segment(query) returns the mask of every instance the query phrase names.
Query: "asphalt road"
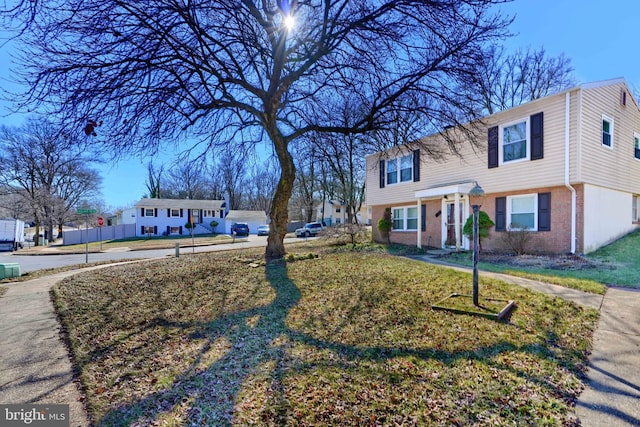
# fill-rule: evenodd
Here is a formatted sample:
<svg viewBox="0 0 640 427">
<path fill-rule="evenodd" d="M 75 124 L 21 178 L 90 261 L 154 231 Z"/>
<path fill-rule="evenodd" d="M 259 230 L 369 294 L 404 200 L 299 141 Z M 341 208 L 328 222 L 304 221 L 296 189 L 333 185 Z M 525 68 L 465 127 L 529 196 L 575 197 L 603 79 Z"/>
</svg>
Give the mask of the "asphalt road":
<svg viewBox="0 0 640 427">
<path fill-rule="evenodd" d="M 36 252 L 32 249 L 26 248 L 16 252 L 0 252 L 0 263 L 19 263 L 21 272 L 22 273 L 43 269 L 72 265 L 81 265 L 86 263 L 87 258 L 86 254 L 63 254 Z M 88 254 L 88 262 L 111 261 L 125 260 L 130 259 L 155 258 L 171 256 L 175 256 L 175 248 L 170 249 L 130 251 L 125 249 L 115 249 L 105 252 Z M 185 254 L 257 247 L 262 247 L 266 246 L 267 237 L 250 235 L 247 241 L 233 243 L 183 248 L 180 249 L 180 254 Z M 286 238 L 284 243 L 299 242 L 305 239 Z"/>
</svg>

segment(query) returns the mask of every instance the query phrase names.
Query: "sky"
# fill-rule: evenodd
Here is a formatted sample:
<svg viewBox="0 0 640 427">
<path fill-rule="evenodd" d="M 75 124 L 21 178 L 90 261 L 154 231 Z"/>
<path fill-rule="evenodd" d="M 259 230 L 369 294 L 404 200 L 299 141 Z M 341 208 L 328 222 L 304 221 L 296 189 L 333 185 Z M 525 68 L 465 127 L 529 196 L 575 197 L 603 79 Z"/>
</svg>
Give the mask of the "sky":
<svg viewBox="0 0 640 427">
<path fill-rule="evenodd" d="M 548 57 L 563 54 L 570 59 L 578 82 L 585 83 L 624 77 L 632 90 L 640 87 L 640 56 L 637 27 L 640 20 L 640 1 L 635 0 L 518 0 L 499 6 L 503 12 L 515 18 L 510 28 L 513 36 L 503 42 L 508 49 L 544 47 Z M 115 208 L 130 207 L 146 193 L 146 165 L 151 158 L 128 158 L 115 164 L 108 164 L 98 168 L 103 177 L 102 192 L 105 206 Z M 10 75 L 10 50 L 19 48 L 13 43 L 0 47 L 0 87 L 11 88 L 6 80 Z M 23 122 L 24 115 L 7 114 L 6 105 L 0 102 L 0 125 L 19 125 Z M 173 161 L 172 155 L 161 153 L 161 158 Z"/>
</svg>

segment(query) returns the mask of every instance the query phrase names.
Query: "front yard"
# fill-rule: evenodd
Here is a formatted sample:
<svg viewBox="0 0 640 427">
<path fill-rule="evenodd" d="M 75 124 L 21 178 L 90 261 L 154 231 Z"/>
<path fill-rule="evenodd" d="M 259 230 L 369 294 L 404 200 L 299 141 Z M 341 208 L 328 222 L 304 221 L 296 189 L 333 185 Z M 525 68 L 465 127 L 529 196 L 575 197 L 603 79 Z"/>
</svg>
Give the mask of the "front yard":
<svg viewBox="0 0 640 427">
<path fill-rule="evenodd" d="M 598 311 L 493 280 L 480 278 L 481 295 L 517 301 L 517 308 L 505 322 L 429 309 L 433 303 L 452 293 L 470 293 L 471 275 L 379 252 L 339 252 L 302 245 L 289 248 L 290 252 L 314 250 L 316 257 L 301 253 L 290 261 L 266 267 L 260 260 L 263 250 L 200 254 L 110 268 L 74 276 L 54 288 L 55 304 L 67 331 L 91 416 L 97 425 L 298 425 L 302 426 L 333 425 L 577 425 L 571 406 L 583 387 L 582 378 Z"/>
</svg>

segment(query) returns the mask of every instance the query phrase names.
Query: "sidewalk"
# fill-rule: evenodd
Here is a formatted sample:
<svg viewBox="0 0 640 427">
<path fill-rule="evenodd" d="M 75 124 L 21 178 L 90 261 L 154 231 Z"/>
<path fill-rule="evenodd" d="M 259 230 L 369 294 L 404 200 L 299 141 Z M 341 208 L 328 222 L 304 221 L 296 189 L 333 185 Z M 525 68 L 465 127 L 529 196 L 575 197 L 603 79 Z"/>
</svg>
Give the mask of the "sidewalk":
<svg viewBox="0 0 640 427">
<path fill-rule="evenodd" d="M 0 403 L 7 404 L 29 403 L 42 404 L 70 404 L 70 426 L 88 426 L 89 424 L 77 385 L 74 381 L 72 367 L 66 347 L 60 338 L 60 327 L 51 302 L 49 292 L 53 284 L 67 277 L 79 273 L 75 270 L 22 282 L 3 284 L 9 290 L 0 299 Z"/>
<path fill-rule="evenodd" d="M 597 328 L 594 334 L 592 352 L 589 358 L 586 387 L 579 397 L 576 406 L 575 412 L 585 427 L 617 427 L 640 426 L 640 289 L 609 288 L 604 296 L 591 294 L 576 290 L 536 281 L 503 274 L 481 271 L 481 276 L 492 277 L 550 295 L 557 296 L 601 311 Z M 412 256 L 411 258 L 431 263 L 444 265 L 462 271 L 469 271 L 470 269 L 452 265 L 428 256 Z"/>
</svg>

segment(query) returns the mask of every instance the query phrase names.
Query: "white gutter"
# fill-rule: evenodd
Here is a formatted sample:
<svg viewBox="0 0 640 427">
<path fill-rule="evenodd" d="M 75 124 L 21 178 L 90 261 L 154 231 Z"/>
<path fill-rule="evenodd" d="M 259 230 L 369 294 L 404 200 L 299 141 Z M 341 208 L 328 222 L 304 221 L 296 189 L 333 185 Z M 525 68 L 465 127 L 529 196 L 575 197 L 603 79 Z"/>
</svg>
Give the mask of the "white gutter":
<svg viewBox="0 0 640 427">
<path fill-rule="evenodd" d="M 575 255 L 576 249 L 576 209 L 577 201 L 576 190 L 570 184 L 570 104 L 570 92 L 565 93 L 565 185 L 571 193 L 571 248 L 570 252 Z M 579 139 L 576 144 L 580 143 Z M 576 121 L 580 121 L 578 117 Z"/>
</svg>

